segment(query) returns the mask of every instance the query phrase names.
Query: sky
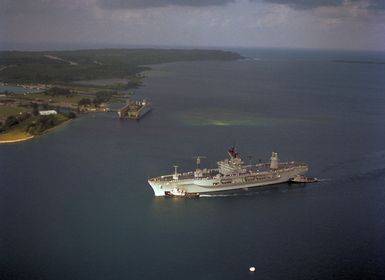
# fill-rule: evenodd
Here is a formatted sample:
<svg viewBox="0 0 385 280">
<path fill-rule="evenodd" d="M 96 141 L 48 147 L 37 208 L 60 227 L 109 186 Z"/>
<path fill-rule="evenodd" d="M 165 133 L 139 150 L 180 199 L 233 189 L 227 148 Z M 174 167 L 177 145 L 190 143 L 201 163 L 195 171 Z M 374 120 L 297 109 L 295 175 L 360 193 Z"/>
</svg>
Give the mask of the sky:
<svg viewBox="0 0 385 280">
<path fill-rule="evenodd" d="M 176 47 L 261 47 L 327 49 L 374 50 L 385 51 L 385 0 L 0 0 L 0 49 L 58 49 L 90 47 L 159 46 Z"/>
</svg>

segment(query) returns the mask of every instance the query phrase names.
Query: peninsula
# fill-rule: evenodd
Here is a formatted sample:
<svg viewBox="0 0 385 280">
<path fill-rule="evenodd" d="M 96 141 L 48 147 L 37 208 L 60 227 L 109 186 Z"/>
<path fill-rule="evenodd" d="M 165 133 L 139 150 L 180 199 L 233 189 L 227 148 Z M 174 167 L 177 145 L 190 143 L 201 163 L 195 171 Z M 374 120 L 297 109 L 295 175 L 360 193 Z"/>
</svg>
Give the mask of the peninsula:
<svg viewBox="0 0 385 280">
<path fill-rule="evenodd" d="M 130 90 L 140 86 L 145 76 L 144 72 L 151 69 L 148 65 L 184 61 L 211 60 L 235 60 L 243 58 L 238 54 L 233 52 L 217 50 L 189 49 L 92 49 L 88 50 L 58 51 L 42 51 L 36 52 L 26 51 L 0 51 L 0 143 L 17 142 L 30 139 L 36 135 L 40 135 L 62 123 L 72 118 L 76 117 L 75 113 L 107 111 L 106 103 L 112 101 L 124 102 L 131 93 Z M 55 114 L 47 115 L 41 114 L 41 111 L 54 110 Z M 15 87 L 23 88 L 23 93 L 11 91 Z"/>
</svg>

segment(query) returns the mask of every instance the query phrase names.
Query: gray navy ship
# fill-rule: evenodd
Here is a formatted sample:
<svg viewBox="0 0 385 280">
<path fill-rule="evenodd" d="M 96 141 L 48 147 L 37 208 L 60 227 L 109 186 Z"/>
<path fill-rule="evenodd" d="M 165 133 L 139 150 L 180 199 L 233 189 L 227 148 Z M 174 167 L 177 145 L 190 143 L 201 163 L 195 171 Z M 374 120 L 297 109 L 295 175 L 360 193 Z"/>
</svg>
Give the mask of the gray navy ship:
<svg viewBox="0 0 385 280">
<path fill-rule="evenodd" d="M 263 187 L 269 185 L 277 184 L 291 181 L 296 176 L 305 174 L 308 170 L 307 164 L 294 162 L 279 162 L 278 154 L 273 152 L 269 163 L 260 163 L 253 165 L 245 165 L 238 153 L 236 152 L 234 146 L 228 150 L 229 158 L 217 162 L 218 168 L 212 169 L 200 169 L 200 157 L 197 157 L 197 169 L 193 171 L 182 173 L 178 173 L 178 167 L 174 166 L 175 170 L 173 174 L 156 177 L 149 179 L 148 182 L 151 186 L 154 192 L 155 196 L 182 196 L 193 197 L 205 194 L 243 189 Z"/>
<path fill-rule="evenodd" d="M 117 111 L 118 115 L 120 119 L 127 119 L 125 118 L 138 120 L 141 118 L 146 114 L 152 110 L 151 102 L 147 101 L 149 100 L 144 99 L 141 101 L 137 101 L 129 99 L 128 99 L 125 106 Z"/>
</svg>

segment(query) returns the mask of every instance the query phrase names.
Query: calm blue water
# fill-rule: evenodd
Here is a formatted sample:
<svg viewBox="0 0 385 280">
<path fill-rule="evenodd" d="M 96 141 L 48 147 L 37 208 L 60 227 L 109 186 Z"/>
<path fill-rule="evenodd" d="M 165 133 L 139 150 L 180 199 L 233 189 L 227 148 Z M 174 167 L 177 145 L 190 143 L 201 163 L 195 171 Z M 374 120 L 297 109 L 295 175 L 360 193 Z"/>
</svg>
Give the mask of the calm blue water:
<svg viewBox="0 0 385 280">
<path fill-rule="evenodd" d="M 120 121 L 111 113 L 87 115 L 41 138 L 21 144 L 0 146 L 0 279 L 280 279 L 385 279 L 385 65 L 333 63 L 334 59 L 384 60 L 384 53 L 316 52 L 244 49 L 239 51 L 250 59 L 231 62 L 183 62 L 154 66 L 137 95 L 151 98 L 156 109 L 139 122 Z M 266 191 L 250 191 L 232 195 L 207 197 L 191 200 L 155 198 L 147 182 L 148 177 L 172 172 L 172 165 L 178 164 L 183 171 L 194 168 L 193 155 L 206 155 L 203 165 L 212 166 L 226 155 L 226 149 L 235 143 L 245 160 L 250 156 L 252 161 L 267 160 L 272 151 L 277 151 L 282 160 L 306 161 L 310 166 L 310 175 L 321 178 L 323 182 L 293 188 L 283 184 Z M 247 270 L 250 266 L 257 267 L 253 275 Z"/>
</svg>

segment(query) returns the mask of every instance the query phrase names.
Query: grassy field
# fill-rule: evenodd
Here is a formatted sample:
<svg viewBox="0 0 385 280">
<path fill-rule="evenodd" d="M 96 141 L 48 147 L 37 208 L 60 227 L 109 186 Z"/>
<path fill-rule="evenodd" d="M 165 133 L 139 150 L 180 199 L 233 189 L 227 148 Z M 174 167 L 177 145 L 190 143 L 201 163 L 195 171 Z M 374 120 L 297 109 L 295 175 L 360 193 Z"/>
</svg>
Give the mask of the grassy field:
<svg viewBox="0 0 385 280">
<path fill-rule="evenodd" d="M 31 108 L 27 108 L 18 106 L 16 107 L 0 106 L 0 119 L 6 118 L 7 117 L 11 115 L 17 115 L 21 113 L 31 112 L 32 110 Z"/>
<path fill-rule="evenodd" d="M 68 103 L 77 104 L 84 96 L 75 93 L 74 95 L 70 96 L 52 96 L 46 95 L 42 93 L 29 93 L 31 94 L 24 95 L 22 98 L 26 100 L 32 100 L 30 101 L 37 100 L 44 101 L 48 103 Z"/>
</svg>

